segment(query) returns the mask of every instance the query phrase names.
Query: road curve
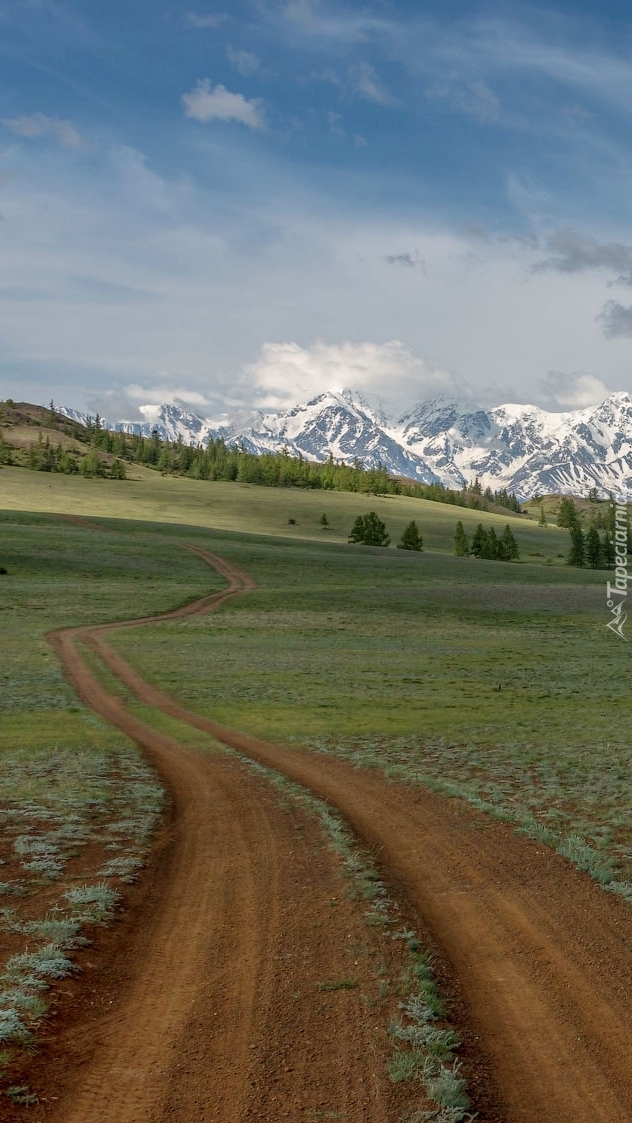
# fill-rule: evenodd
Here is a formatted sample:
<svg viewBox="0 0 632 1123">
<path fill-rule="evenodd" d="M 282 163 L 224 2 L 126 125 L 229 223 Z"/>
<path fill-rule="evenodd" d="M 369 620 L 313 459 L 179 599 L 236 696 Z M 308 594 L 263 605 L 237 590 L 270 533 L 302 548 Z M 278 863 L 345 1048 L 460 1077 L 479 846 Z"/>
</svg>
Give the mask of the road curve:
<svg viewBox="0 0 632 1123">
<path fill-rule="evenodd" d="M 384 875 L 424 920 L 456 973 L 483 1056 L 487 1059 L 507 1123 L 632 1123 L 632 1015 L 632 913 L 626 904 L 608 895 L 566 861 L 455 801 L 396 784 L 325 755 L 284 749 L 222 725 L 186 709 L 147 682 L 106 641 L 108 631 L 144 622 L 138 621 L 63 630 L 50 637 L 67 674 L 86 703 L 147 748 L 147 731 L 87 673 L 76 644 L 79 639 L 96 651 L 113 673 L 143 702 L 212 735 L 236 750 L 295 779 L 338 808 L 377 856 Z M 199 548 L 196 552 L 227 577 L 228 589 L 152 620 L 202 613 L 254 586 L 247 574 Z M 150 731 L 157 740 L 151 750 L 171 788 L 180 782 L 173 773 L 174 744 Z M 179 796 L 184 806 L 194 793 L 183 789 Z M 126 1123 L 127 1116 L 111 1115 L 112 1122 Z M 239 858 L 247 871 L 250 861 L 245 852 Z"/>
</svg>

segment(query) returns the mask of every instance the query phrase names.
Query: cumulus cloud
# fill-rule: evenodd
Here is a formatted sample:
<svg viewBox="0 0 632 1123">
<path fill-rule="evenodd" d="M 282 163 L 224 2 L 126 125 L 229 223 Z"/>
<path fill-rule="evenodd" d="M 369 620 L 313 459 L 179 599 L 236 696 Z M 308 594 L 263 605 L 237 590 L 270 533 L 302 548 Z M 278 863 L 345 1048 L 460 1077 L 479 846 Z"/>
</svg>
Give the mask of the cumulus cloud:
<svg viewBox="0 0 632 1123">
<path fill-rule="evenodd" d="M 627 337 L 632 337 L 632 306 L 626 306 L 614 301 L 608 301 L 596 320 L 601 323 L 603 332 L 606 338 Z"/>
<path fill-rule="evenodd" d="M 261 71 L 261 62 L 257 55 L 246 50 L 234 49 L 230 44 L 226 49 L 226 57 L 233 68 L 241 75 L 245 77 L 253 76 Z"/>
<path fill-rule="evenodd" d="M 553 270 L 562 273 L 576 273 L 592 269 L 607 269 L 614 273 L 618 282 L 632 286 L 632 247 L 621 243 L 600 243 L 571 229 L 566 229 L 552 233 L 547 240 L 547 247 L 551 256 L 535 264 L 534 271 Z"/>
<path fill-rule="evenodd" d="M 600 404 L 611 392 L 602 380 L 587 372 L 572 372 L 550 371 L 541 383 L 542 397 L 544 404 L 553 409 L 569 410 L 590 407 Z"/>
<path fill-rule="evenodd" d="M 181 101 L 184 107 L 185 115 L 202 123 L 207 123 L 212 120 L 233 121 L 241 123 L 252 129 L 265 129 L 261 99 L 246 99 L 242 94 L 229 91 L 221 83 L 212 88 L 209 79 L 199 80 L 194 89 L 182 95 Z"/>
<path fill-rule="evenodd" d="M 56 140 L 59 144 L 70 147 L 79 147 L 82 143 L 80 134 L 70 122 L 56 117 L 47 116 L 39 111 L 27 116 L 20 116 L 13 118 L 1 118 L 2 125 L 16 135 L 29 139 L 34 139 L 50 137 Z"/>
<path fill-rule="evenodd" d="M 463 387 L 459 380 L 447 371 L 436 369 L 414 354 L 400 341 L 392 340 L 382 343 L 344 341 L 333 345 L 320 340 L 306 348 L 295 342 L 264 343 L 258 361 L 245 370 L 252 379 L 259 406 L 281 408 L 308 396 L 313 396 L 333 388 L 354 390 L 389 408 L 403 409 L 424 398 L 442 396 L 463 396 Z"/>
<path fill-rule="evenodd" d="M 192 29 L 211 29 L 221 26 L 228 18 L 227 13 L 207 14 L 200 14 L 193 11 L 190 11 L 185 14 L 183 22 L 185 27 Z"/>
<path fill-rule="evenodd" d="M 204 407 L 210 404 L 208 397 L 194 390 L 184 387 L 174 387 L 166 380 L 152 386 L 145 386 L 138 384 L 127 385 L 124 389 L 125 394 L 134 402 L 141 402 L 145 405 L 154 404 L 159 405 L 177 403 L 192 406 Z"/>
</svg>

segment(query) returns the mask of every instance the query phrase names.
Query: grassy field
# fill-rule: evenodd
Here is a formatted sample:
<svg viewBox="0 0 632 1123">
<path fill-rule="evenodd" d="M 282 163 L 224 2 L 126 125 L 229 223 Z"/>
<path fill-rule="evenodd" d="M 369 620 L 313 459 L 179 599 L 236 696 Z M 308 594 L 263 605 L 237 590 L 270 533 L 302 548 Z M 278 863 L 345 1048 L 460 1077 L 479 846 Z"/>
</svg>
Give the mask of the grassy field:
<svg viewBox="0 0 632 1123">
<path fill-rule="evenodd" d="M 501 532 L 508 521 L 518 536 L 523 559 L 531 557 L 550 564 L 562 564 L 569 545 L 568 533 L 554 527 L 542 528 L 526 518 L 491 514 L 402 496 L 380 497 L 341 492 L 259 487 L 248 484 L 200 481 L 161 475 L 144 467 L 130 466 L 130 479 L 119 481 L 53 475 L 16 468 L 0 469 L 0 510 L 68 513 L 83 517 L 126 518 L 170 525 L 177 524 L 327 543 L 346 543 L 355 518 L 373 508 L 386 525 L 394 547 L 407 523 L 415 518 L 424 537 L 424 549 L 452 553 L 455 524 L 460 518 L 470 536 L 479 520 Z M 326 514 L 330 525 L 325 529 L 319 524 L 322 513 Z"/>
<path fill-rule="evenodd" d="M 255 576 L 259 588 L 209 616 L 124 631 L 114 642 L 150 678 L 192 707 L 236 727 L 291 744 L 314 745 L 399 777 L 461 795 L 528 830 L 600 870 L 616 861 L 621 879 L 630 876 L 632 851 L 628 645 L 606 629 L 605 573 L 568 569 L 557 555 L 566 552 L 568 533 L 513 519 L 523 561 L 512 565 L 451 557 L 453 526 L 460 516 L 470 530 L 478 520 L 503 526 L 507 519 L 414 500 L 278 490 L 172 479 L 141 471 L 138 481 L 78 480 L 10 469 L 0 472 L 1 556 L 10 575 L 0 579 L 0 606 L 10 623 L 11 663 L 2 667 L 2 745 L 90 744 L 94 720 L 77 705 L 42 637 L 60 623 L 128 617 L 159 610 L 219 585 L 219 579 L 201 560 L 178 549 L 180 540 L 200 543 L 240 564 Z M 371 506 L 385 519 L 394 541 L 412 516 L 418 520 L 427 548 L 421 555 L 345 545 L 352 520 Z M 92 517 L 111 516 L 100 533 L 47 516 L 18 513 L 37 508 Z M 323 532 L 318 521 L 324 509 L 331 527 Z"/>
</svg>

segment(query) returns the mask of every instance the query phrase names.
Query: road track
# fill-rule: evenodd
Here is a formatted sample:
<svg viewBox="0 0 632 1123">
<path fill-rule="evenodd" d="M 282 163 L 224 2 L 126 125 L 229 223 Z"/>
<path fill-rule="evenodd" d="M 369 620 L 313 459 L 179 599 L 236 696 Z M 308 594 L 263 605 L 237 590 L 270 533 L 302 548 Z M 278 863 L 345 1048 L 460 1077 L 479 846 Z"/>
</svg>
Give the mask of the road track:
<svg viewBox="0 0 632 1123">
<path fill-rule="evenodd" d="M 81 656 L 81 643 L 89 646 L 140 701 L 211 735 L 241 753 L 296 780 L 338 809 L 377 857 L 384 877 L 428 928 L 456 975 L 481 1057 L 489 1071 L 501 1117 L 509 1123 L 632 1123 L 632 911 L 560 857 L 460 804 L 417 788 L 409 788 L 325 755 L 281 748 L 188 710 L 143 679 L 106 640 L 113 630 L 208 612 L 255 586 L 248 574 L 205 550 L 194 550 L 229 582 L 224 590 L 148 620 L 64 629 L 49 636 L 68 678 L 86 704 L 137 742 L 160 772 L 174 800 L 176 829 L 162 901 L 145 943 L 145 957 L 112 1026 L 104 1029 L 104 1043 L 83 1087 L 63 1103 L 63 1123 L 136 1123 L 168 1120 L 307 1119 L 305 1102 L 288 1090 L 272 1114 L 255 1115 L 247 1053 L 265 1021 L 263 1008 L 274 982 L 265 975 L 280 932 L 274 910 L 265 901 L 278 901 L 285 851 L 274 816 L 236 777 L 233 763 L 189 750 L 135 719 L 92 675 Z M 380 1101 L 375 1075 L 363 1070 L 347 1100 L 345 1120 L 386 1120 L 386 1100 Z M 196 1102 L 187 1102 L 187 1078 L 181 1071 L 177 1107 L 173 1107 L 174 1069 L 165 1063 L 165 1053 L 182 1047 L 196 1007 L 199 1066 L 189 1057 Z M 203 1072 L 216 1074 L 223 1089 L 221 1102 L 202 1101 Z M 328 1046 L 331 1059 L 355 1030 L 341 1024 Z M 208 994 L 200 1008 L 197 982 L 204 969 Z M 243 918 L 260 916 L 247 935 Z M 352 1067 L 342 1066 L 347 1081 Z"/>
</svg>

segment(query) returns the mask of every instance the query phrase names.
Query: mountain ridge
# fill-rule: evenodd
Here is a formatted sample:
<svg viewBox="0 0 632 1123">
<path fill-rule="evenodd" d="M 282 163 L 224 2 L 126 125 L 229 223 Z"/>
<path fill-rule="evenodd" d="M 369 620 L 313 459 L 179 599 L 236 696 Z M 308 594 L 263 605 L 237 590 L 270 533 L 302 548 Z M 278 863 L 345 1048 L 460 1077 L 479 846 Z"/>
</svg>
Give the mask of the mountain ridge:
<svg viewBox="0 0 632 1123">
<path fill-rule="evenodd" d="M 598 406 L 554 413 L 537 406 L 507 403 L 487 409 L 443 396 L 420 402 L 394 420 L 372 407 L 355 390 L 328 390 L 285 410 L 254 410 L 231 421 L 218 422 L 190 411 L 180 402 L 144 408 L 148 421 L 101 420 L 108 428 L 149 436 L 155 429 L 162 439 L 202 445 L 219 438 L 258 454 L 286 450 L 291 454 L 321 462 L 329 458 L 368 467 L 384 466 L 391 474 L 459 489 L 478 478 L 482 486 L 513 491 L 523 501 L 543 493 L 583 494 L 592 489 L 626 500 L 632 499 L 632 399 L 626 391 L 613 392 Z M 59 412 L 85 422 L 87 415 L 62 406 Z"/>
</svg>

